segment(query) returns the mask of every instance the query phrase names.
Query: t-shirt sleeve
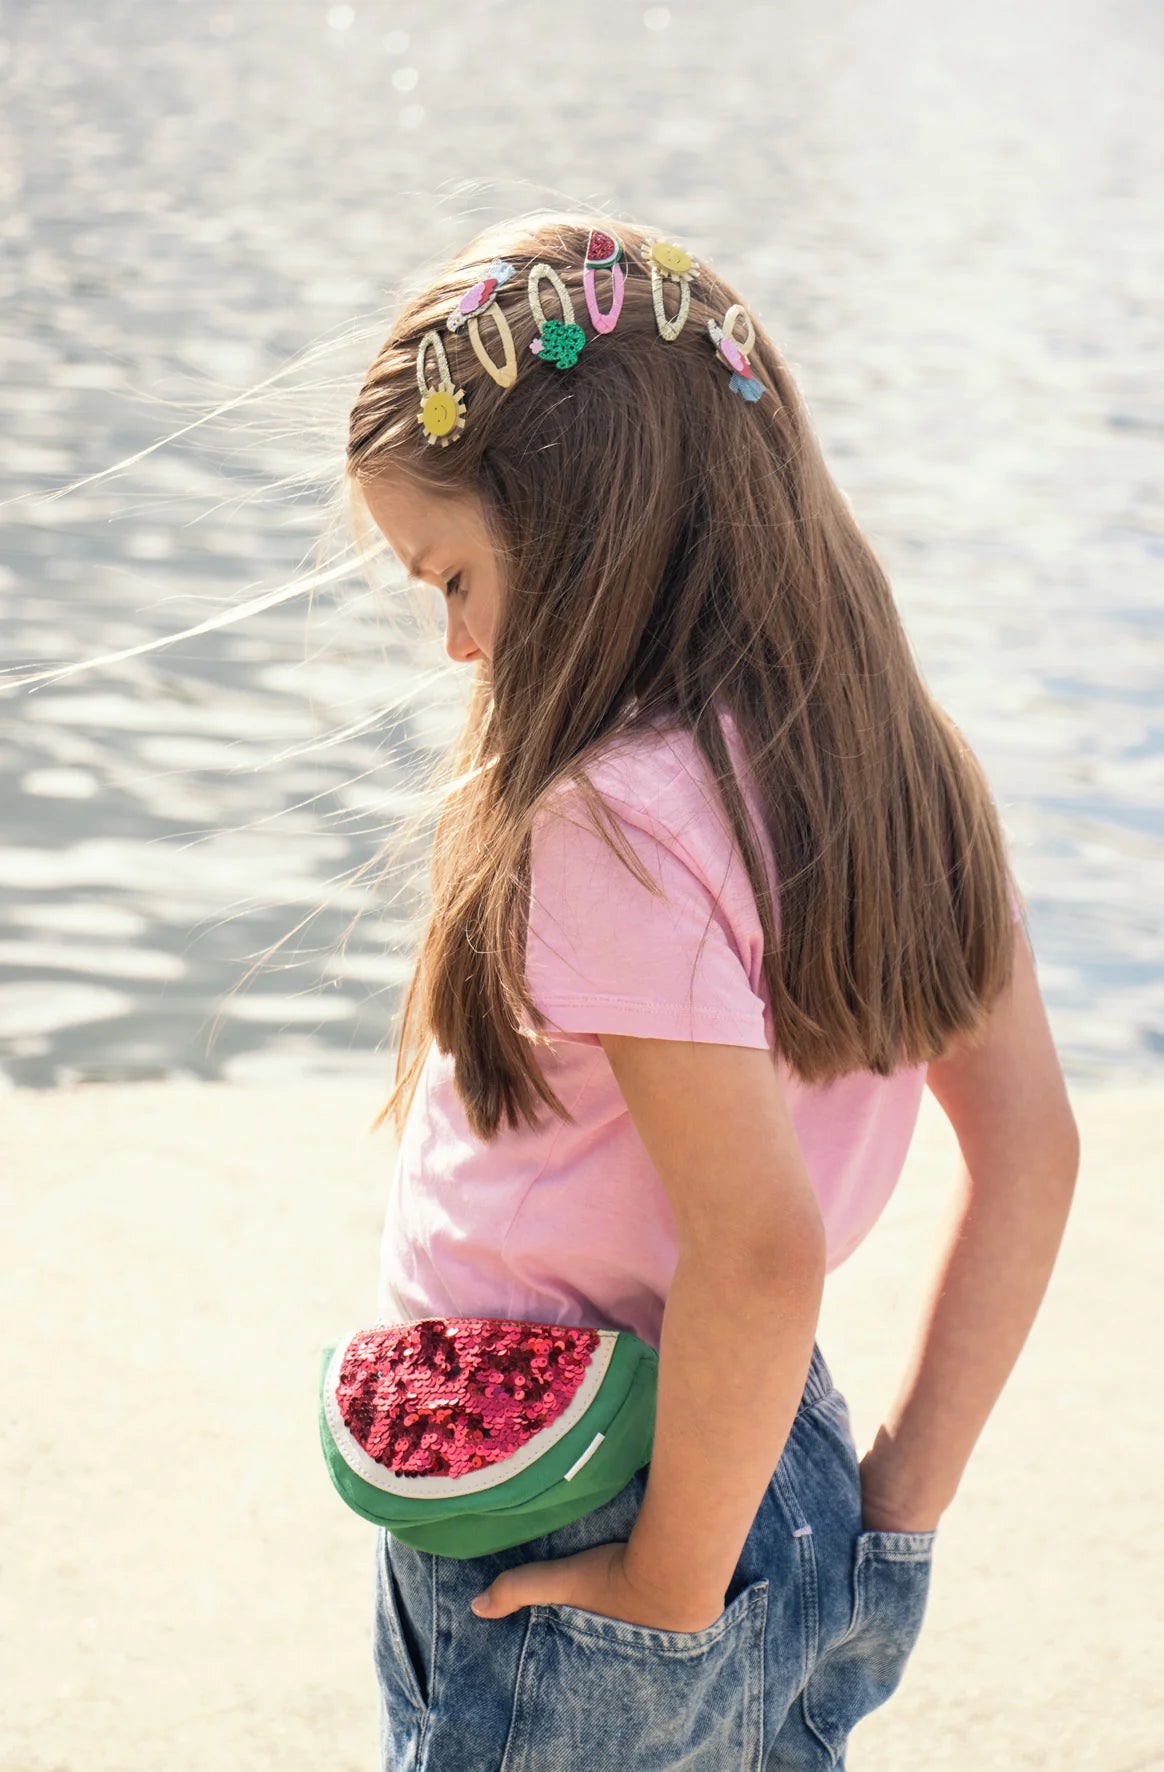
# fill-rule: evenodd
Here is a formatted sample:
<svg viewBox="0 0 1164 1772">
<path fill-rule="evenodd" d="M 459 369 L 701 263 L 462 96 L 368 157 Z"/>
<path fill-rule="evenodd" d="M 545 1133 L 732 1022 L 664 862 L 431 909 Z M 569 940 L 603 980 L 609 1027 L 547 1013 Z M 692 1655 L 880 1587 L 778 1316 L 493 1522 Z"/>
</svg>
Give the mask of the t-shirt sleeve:
<svg viewBox="0 0 1164 1772">
<path fill-rule="evenodd" d="M 678 845 L 635 808 L 605 801 L 610 821 L 663 892 L 657 897 L 640 883 L 596 827 L 591 809 L 577 793 L 557 793 L 535 823 L 531 844 L 531 881 L 525 976 L 534 1002 L 551 1020 L 543 1034 L 599 1045 L 599 1033 L 767 1047 L 763 1000 L 755 993 L 725 912 L 714 891 Z"/>
</svg>

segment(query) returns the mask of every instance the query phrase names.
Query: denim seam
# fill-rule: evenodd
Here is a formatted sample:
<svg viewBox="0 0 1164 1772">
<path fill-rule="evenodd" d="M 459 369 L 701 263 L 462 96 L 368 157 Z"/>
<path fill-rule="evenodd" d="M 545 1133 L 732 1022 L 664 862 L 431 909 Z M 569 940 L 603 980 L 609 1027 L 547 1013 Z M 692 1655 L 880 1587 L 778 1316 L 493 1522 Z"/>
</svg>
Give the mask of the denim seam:
<svg viewBox="0 0 1164 1772">
<path fill-rule="evenodd" d="M 815 1550 L 812 1533 L 798 1495 L 781 1459 L 774 1474 L 778 1500 L 787 1525 L 791 1528 L 796 1544 L 800 1570 L 804 1620 L 802 1635 L 800 1684 L 806 1683 L 817 1655 L 819 1628 L 819 1607 Z"/>
<path fill-rule="evenodd" d="M 668 1660 L 688 1660 L 697 1657 L 720 1641 L 728 1631 L 748 1625 L 762 1602 L 766 1608 L 769 1580 L 763 1579 L 754 1583 L 746 1604 L 737 1617 L 727 1619 L 727 1607 L 712 1625 L 701 1631 L 681 1634 L 693 1638 L 692 1643 L 648 1644 L 651 1653 Z M 571 1624 L 545 1603 L 533 1603 L 529 1609 L 532 1617 L 544 1619 L 563 1635 L 584 1645 L 598 1642 L 609 1650 L 626 1649 L 632 1658 L 641 1655 L 643 1646 L 638 1640 L 620 1638 L 600 1624 L 593 1626 Z M 657 1632 L 658 1636 L 679 1634 Z"/>
<path fill-rule="evenodd" d="M 515 1739 L 521 1717 L 525 1694 L 523 1681 L 526 1659 L 529 1652 L 533 1628 L 532 1608 L 529 1607 L 522 1644 L 515 1675 L 509 1727 L 501 1759 L 500 1772 L 523 1772 L 517 1761 Z"/>
<path fill-rule="evenodd" d="M 822 1732 L 814 1717 L 807 1690 L 811 1674 L 815 1670 L 819 1647 L 819 1620 L 817 1613 L 815 1586 L 815 1551 L 813 1548 L 814 1598 L 813 1637 L 811 1663 L 803 1672 L 799 1697 L 799 1708 L 806 1730 L 820 1746 L 830 1767 L 838 1766 L 846 1747 L 843 1741 L 838 1752 Z M 807 1406 L 803 1412 L 807 1415 L 830 1414 L 840 1393 L 834 1383 L 833 1388 Z M 830 1653 L 840 1644 L 848 1641 L 857 1629 L 862 1601 L 859 1593 L 855 1593 L 852 1618 L 842 1637 L 829 1645 Z"/>
<path fill-rule="evenodd" d="M 759 1635 L 758 1674 L 758 1702 L 752 1718 L 752 1735 L 757 1745 L 758 1755 L 762 1758 L 764 1751 L 764 1729 L 766 1686 L 767 1630 L 769 1593 L 765 1587 L 765 1600 Z"/>
<path fill-rule="evenodd" d="M 380 1527 L 381 1540 L 379 1553 L 384 1565 L 383 1577 L 385 1585 L 383 1605 L 387 1615 L 387 1627 L 403 1669 L 410 1704 L 423 1720 L 431 1706 L 431 1682 L 429 1705 L 425 1706 L 416 1673 L 413 1667 L 401 1616 L 401 1598 L 397 1578 L 392 1566 L 388 1543 L 389 1534 L 386 1528 Z"/>
<path fill-rule="evenodd" d="M 431 1611 L 432 1621 L 430 1641 L 430 1667 L 428 1683 L 428 1699 L 422 1718 L 417 1747 L 417 1766 L 423 1766 L 426 1744 L 438 1688 L 439 1603 L 438 1576 L 439 1556 L 431 1555 Z"/>
<path fill-rule="evenodd" d="M 823 1728 L 816 1720 L 808 1695 L 808 1681 L 806 1680 L 800 1694 L 800 1706 L 802 1717 L 807 1729 L 819 1743 L 827 1756 L 829 1767 L 836 1767 L 844 1756 L 847 1738 L 842 1739 L 839 1749 L 835 1749 L 833 1744 L 823 1732 Z M 829 1645 L 829 1655 L 850 1641 L 859 1628 L 865 1608 L 864 1585 L 861 1573 L 862 1566 L 859 1562 L 854 1574 L 854 1594 L 849 1625 L 841 1636 Z"/>
<path fill-rule="evenodd" d="M 829 1767 L 836 1767 L 839 1762 L 839 1755 L 835 1753 L 832 1745 L 821 1733 L 815 1722 L 807 1700 L 806 1690 L 802 1689 L 799 1698 L 801 1715 L 807 1731 L 819 1744 L 826 1756 Z M 843 1742 L 839 1753 L 844 1754 L 846 1744 Z"/>
</svg>

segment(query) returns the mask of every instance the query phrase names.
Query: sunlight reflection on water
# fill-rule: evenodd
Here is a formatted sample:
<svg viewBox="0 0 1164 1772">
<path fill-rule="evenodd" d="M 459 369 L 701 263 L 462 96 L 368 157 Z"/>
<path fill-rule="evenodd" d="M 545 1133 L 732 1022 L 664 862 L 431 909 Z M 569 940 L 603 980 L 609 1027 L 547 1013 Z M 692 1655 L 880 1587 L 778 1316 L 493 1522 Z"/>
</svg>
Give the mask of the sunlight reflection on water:
<svg viewBox="0 0 1164 1772">
<path fill-rule="evenodd" d="M 19 498 L 101 470 L 283 364 L 288 355 L 382 306 L 391 285 L 491 217 L 574 194 L 650 220 L 727 270 L 786 349 L 838 478 L 889 573 L 926 678 L 982 757 L 1004 817 L 1064 1066 L 1078 1079 L 1157 1074 L 1164 1065 L 1164 759 L 1161 475 L 1161 13 L 1145 4 L 1065 3 L 1054 16 L 993 1 L 946 16 L 916 0 L 838 7 L 737 7 L 746 57 L 726 48 L 720 13 L 693 5 L 631 10 L 598 0 L 581 15 L 489 11 L 490 78 L 467 104 L 446 102 L 478 65 L 483 24 L 471 0 L 391 8 L 311 6 L 174 12 L 123 0 L 90 17 L 48 0 L 10 17 L 4 59 L 9 188 L 1 219 L 6 421 L 0 436 L 1 495 Z M 408 921 L 370 914 L 340 948 L 362 891 L 339 891 L 309 933 L 227 1004 L 251 960 L 328 896 L 328 881 L 373 853 L 429 749 L 451 732 L 465 684 L 434 640 L 347 593 L 339 611 L 277 608 L 235 627 L 0 704 L 0 1073 L 22 1083 L 163 1072 L 262 1077 L 324 1071 L 389 1073 L 386 1042 L 405 972 Z M 62 664 L 188 626 L 297 570 L 320 528 L 317 500 L 262 492 L 306 460 L 295 401 L 284 398 L 56 502 L 7 505 L 0 582 L 5 663 Z M 343 411 L 364 359 L 340 338 L 328 363 L 333 474 Z"/>
</svg>

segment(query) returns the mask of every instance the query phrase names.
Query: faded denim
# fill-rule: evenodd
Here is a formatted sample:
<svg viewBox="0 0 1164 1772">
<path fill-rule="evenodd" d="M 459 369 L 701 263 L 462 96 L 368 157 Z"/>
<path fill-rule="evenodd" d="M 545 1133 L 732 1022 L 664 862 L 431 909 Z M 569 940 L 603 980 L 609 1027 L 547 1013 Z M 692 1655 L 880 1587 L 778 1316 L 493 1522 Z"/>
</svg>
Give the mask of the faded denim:
<svg viewBox="0 0 1164 1772">
<path fill-rule="evenodd" d="M 651 1468 L 644 1465 L 616 1498 L 576 1522 L 506 1551 L 471 1560 L 434 1556 L 376 1532 L 373 1623 L 381 1772 L 712 1772 L 811 1772 L 844 1767 L 845 1743 L 854 1724 L 894 1692 L 918 1636 L 926 1604 L 935 1534 L 862 1531 L 858 1462 L 845 1401 L 816 1348 L 802 1400 L 782 1457 L 762 1499 L 716 1622 L 697 1632 L 666 1631 L 619 1621 L 560 1603 L 528 1605 L 501 1619 L 477 1619 L 468 1602 L 506 1568 L 629 1537 Z"/>
</svg>

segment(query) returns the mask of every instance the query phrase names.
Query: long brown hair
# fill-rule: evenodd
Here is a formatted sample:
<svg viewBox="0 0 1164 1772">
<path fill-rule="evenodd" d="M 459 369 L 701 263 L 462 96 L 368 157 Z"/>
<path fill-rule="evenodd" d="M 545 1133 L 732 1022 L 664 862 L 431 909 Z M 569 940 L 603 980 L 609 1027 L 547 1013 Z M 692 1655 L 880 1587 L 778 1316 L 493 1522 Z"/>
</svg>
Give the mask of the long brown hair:
<svg viewBox="0 0 1164 1772">
<path fill-rule="evenodd" d="M 531 828 L 551 789 L 570 779 L 602 814 L 585 766 L 608 740 L 662 719 L 690 732 L 715 781 L 751 881 L 765 936 L 765 976 L 781 1056 L 806 1083 L 822 1083 L 858 1068 L 886 1075 L 981 1035 L 990 1003 L 1010 977 L 1013 943 L 1004 837 L 988 785 L 964 738 L 928 692 L 912 655 L 886 576 L 826 466 L 789 369 L 758 320 L 751 364 L 767 390 L 757 404 L 738 398 L 706 329 L 742 297 L 704 262 L 693 275 L 689 321 L 675 341 L 660 337 L 641 246 L 654 232 L 620 221 L 626 276 L 623 310 L 613 333 L 588 336 L 575 367 L 559 371 L 530 355 L 536 328 L 525 297 L 528 269 L 542 259 L 557 269 L 583 319 L 582 263 L 593 216 L 543 215 L 487 230 L 451 259 L 431 286 L 407 302 L 369 370 L 351 414 L 347 464 L 352 493 L 381 473 L 404 476 L 431 494 L 476 495 L 503 565 L 492 661 L 479 661 L 463 729 L 446 761 L 448 781 L 432 847 L 432 903 L 403 1007 L 393 1092 L 374 1125 L 392 1113 L 399 1134 L 432 1038 L 454 1061 L 455 1083 L 474 1134 L 492 1140 L 502 1122 L 537 1124 L 540 1100 L 568 1118 L 518 1021 L 545 1027 L 524 981 Z M 496 256 L 512 262 L 517 275 L 497 293 L 517 345 L 518 381 L 503 391 L 478 364 L 467 338 L 444 330 L 450 310 Z M 439 329 L 468 412 L 465 429 L 447 448 L 427 445 L 418 425 L 417 346 L 427 329 Z M 731 712 L 780 872 L 778 911 L 718 717 Z"/>
</svg>

